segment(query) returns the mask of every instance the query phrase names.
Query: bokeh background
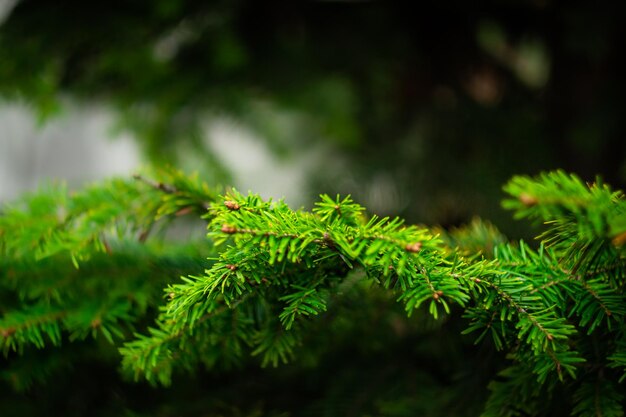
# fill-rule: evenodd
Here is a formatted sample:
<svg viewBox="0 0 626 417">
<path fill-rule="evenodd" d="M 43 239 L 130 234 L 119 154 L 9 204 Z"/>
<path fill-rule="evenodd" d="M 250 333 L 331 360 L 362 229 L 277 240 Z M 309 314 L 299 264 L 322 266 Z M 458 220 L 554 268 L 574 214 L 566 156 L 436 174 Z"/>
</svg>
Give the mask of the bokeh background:
<svg viewBox="0 0 626 417">
<path fill-rule="evenodd" d="M 127 175 L 143 164 L 169 164 L 200 172 L 209 182 L 230 185 L 308 207 L 320 192 L 350 194 L 373 212 L 405 216 L 410 222 L 456 226 L 477 215 L 491 220 L 511 237 L 525 236 L 525 229 L 500 209 L 501 186 L 510 176 L 557 168 L 575 172 L 590 181 L 598 174 L 616 187 L 626 186 L 626 141 L 623 134 L 626 103 L 624 46 L 626 11 L 625 2 L 526 0 L 468 2 L 448 1 L 400 2 L 372 1 L 258 1 L 114 0 L 105 2 L 25 0 L 0 0 L 0 199 L 6 201 L 51 179 L 65 179 L 73 186 L 108 175 Z"/>
</svg>

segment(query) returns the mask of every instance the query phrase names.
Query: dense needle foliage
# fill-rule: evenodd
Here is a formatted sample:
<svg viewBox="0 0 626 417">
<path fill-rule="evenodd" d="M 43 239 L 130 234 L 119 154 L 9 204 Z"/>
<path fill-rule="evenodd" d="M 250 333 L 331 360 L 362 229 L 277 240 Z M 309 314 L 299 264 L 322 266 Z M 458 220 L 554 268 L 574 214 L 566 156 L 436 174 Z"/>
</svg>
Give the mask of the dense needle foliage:
<svg viewBox="0 0 626 417">
<path fill-rule="evenodd" d="M 3 416 L 56 410 L 60 414 L 88 412 L 93 415 L 274 415 L 452 415 L 517 416 L 532 415 L 622 416 L 626 372 L 625 299 L 626 204 L 623 195 L 598 181 L 590 185 L 559 170 L 535 178 L 515 177 L 504 188 L 510 197 L 503 204 L 518 216 L 545 224 L 538 242 L 508 242 L 492 225 L 478 220 L 464 228 L 448 231 L 403 223 L 403 219 L 373 216 L 349 197 L 323 195 L 312 210 L 294 210 L 281 201 L 269 201 L 231 189 L 220 192 L 178 171 L 160 171 L 95 185 L 74 193 L 53 185 L 5 207 L 0 216 L 0 314 L 0 347 L 4 354 L 0 375 L 7 386 L 0 400 Z M 202 218 L 208 226 L 208 238 L 181 242 L 167 238 L 166 231 L 177 226 L 183 218 Z M 90 381 L 70 397 L 84 408 L 70 408 L 56 396 L 77 381 Z M 139 400 L 139 392 L 160 398 L 148 403 Z M 91 390 L 106 398 L 97 402 Z"/>
</svg>

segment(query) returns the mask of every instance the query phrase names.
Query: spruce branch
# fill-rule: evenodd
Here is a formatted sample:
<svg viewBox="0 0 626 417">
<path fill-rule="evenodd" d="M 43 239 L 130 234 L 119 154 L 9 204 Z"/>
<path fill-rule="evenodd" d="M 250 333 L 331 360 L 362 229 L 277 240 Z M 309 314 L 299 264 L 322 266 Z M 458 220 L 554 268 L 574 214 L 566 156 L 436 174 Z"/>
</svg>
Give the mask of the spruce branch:
<svg viewBox="0 0 626 417">
<path fill-rule="evenodd" d="M 19 311 L 15 311 L 5 315 L 0 321 L 0 348 L 5 356 L 11 351 L 22 352 L 25 346 L 31 343 L 38 348 L 43 348 L 46 344 L 46 337 L 54 345 L 59 345 L 61 342 L 61 328 L 60 321 L 67 316 L 68 312 L 57 308 L 53 308 L 46 306 L 36 306 L 27 310 Z"/>
<path fill-rule="evenodd" d="M 433 316 L 438 317 L 438 303 L 449 314 L 450 308 L 446 299 L 463 307 L 470 301 L 482 305 L 498 305 L 501 310 L 496 313 L 517 328 L 515 332 L 537 355 L 544 353 L 553 361 L 550 369 L 543 366 L 537 368 L 542 379 L 551 368 L 561 376 L 563 366 L 572 372 L 571 364 L 580 360 L 574 351 L 569 354 L 567 340 L 576 333 L 574 327 L 556 313 L 535 290 L 534 282 L 519 275 L 528 273 L 521 268 L 538 261 L 554 266 L 522 244 L 518 253 L 508 246 L 501 246 L 494 262 L 467 260 L 456 254 L 452 260 L 441 242 L 426 229 L 403 225 L 402 220 L 373 217 L 367 221 L 363 218 L 361 209 L 348 199 L 322 197 L 321 209 L 312 213 L 292 210 L 282 202 L 264 201 L 255 195 L 244 196 L 233 190 L 221 199 L 225 203 L 212 206 L 209 236 L 218 244 L 231 243 L 221 254 L 217 262 L 202 276 L 191 277 L 169 289 L 170 299 L 165 311 L 172 329 L 192 329 L 196 322 L 214 302 L 230 305 L 252 294 L 289 303 L 275 318 L 289 331 L 297 321 L 325 311 L 324 298 L 318 298 L 319 291 L 332 293 L 341 278 L 332 274 L 333 266 L 338 264 L 353 268 L 362 267 L 368 276 L 385 287 L 399 292 L 398 300 L 405 302 L 408 314 L 429 300 L 429 310 Z M 307 276 L 311 270 L 320 272 L 322 278 L 302 285 L 294 284 L 293 280 L 300 275 Z M 293 353 L 291 343 L 286 343 L 284 355 L 277 351 L 270 361 L 276 364 L 276 358 L 285 358 Z M 250 338 L 258 353 L 264 351 L 259 344 L 261 339 Z M 350 212 L 357 214 L 344 223 L 341 217 Z M 506 310 L 512 311 L 519 317 L 516 321 Z M 474 328 L 483 327 L 485 323 L 474 322 Z M 509 336 L 504 334 L 497 339 L 506 340 Z M 328 265 L 329 276 L 322 265 Z M 501 270 L 500 259 L 506 266 Z"/>
<path fill-rule="evenodd" d="M 560 171 L 533 178 L 516 176 L 505 188 L 512 197 L 504 203 L 519 216 L 546 222 L 536 250 L 524 242 L 510 243 L 492 226 L 477 220 L 464 229 L 445 231 L 407 224 L 401 219 L 365 215 L 365 209 L 348 197 L 322 195 L 312 211 L 293 210 L 283 201 L 264 200 L 255 194 L 242 195 L 234 189 L 221 196 L 196 178 L 173 170 L 151 175 L 137 175 L 133 181 L 113 180 L 72 194 L 61 188 L 44 190 L 6 208 L 0 216 L 0 286 L 3 299 L 0 338 L 5 355 L 22 356 L 29 346 L 40 348 L 102 336 L 115 345 L 121 342 L 122 368 L 136 378 L 167 385 L 175 372 L 240 365 L 257 357 L 261 366 L 276 366 L 311 354 L 311 329 L 354 327 L 353 304 L 372 301 L 375 290 L 402 304 L 411 321 L 424 316 L 462 318 L 468 322 L 465 334 L 476 334 L 475 343 L 490 343 L 505 354 L 510 365 L 492 385 L 485 416 L 536 414 L 542 405 L 536 399 L 564 391 L 573 399 L 573 415 L 615 414 L 624 400 L 619 376 L 626 368 L 626 351 L 624 339 L 626 260 L 621 238 L 626 231 L 626 205 L 623 195 L 598 182 L 590 185 Z M 147 238 L 153 225 L 184 214 L 193 214 L 207 221 L 209 241 L 197 246 L 216 249 L 209 261 L 200 261 L 209 254 L 201 250 L 185 256 L 196 260 L 181 267 L 162 268 L 163 257 Z M 118 264 L 130 241 L 150 254 L 144 261 L 129 251 L 132 266 Z M 158 308 L 155 324 L 143 332 L 146 315 Z M 67 269 L 71 258 L 81 262 L 81 270 Z M 605 393 L 597 389 L 605 382 L 611 386 Z M 156 290 L 165 286 L 165 302 Z M 139 330 L 131 341 L 128 336 L 137 326 Z M 182 274 L 178 282 L 170 278 Z"/>
</svg>

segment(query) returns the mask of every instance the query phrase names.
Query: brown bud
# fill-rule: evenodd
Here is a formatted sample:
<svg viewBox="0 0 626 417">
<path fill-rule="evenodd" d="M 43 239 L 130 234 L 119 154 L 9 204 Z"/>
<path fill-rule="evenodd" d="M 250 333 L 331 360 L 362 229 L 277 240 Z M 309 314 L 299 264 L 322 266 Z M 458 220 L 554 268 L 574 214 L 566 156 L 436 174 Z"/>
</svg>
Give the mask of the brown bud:
<svg viewBox="0 0 626 417">
<path fill-rule="evenodd" d="M 93 319 L 90 324 L 92 328 L 96 328 L 101 326 L 102 322 L 100 317 L 97 317 Z"/>
<path fill-rule="evenodd" d="M 536 205 L 538 203 L 538 199 L 535 197 L 531 195 L 526 193 L 522 193 L 519 197 L 520 202 L 526 206 L 529 207 Z"/>
<path fill-rule="evenodd" d="M 443 291 L 439 290 L 434 293 L 433 292 L 433 297 L 436 301 L 437 300 L 443 295 Z"/>
<path fill-rule="evenodd" d="M 229 234 L 233 234 L 237 232 L 237 230 L 235 227 L 225 224 L 221 227 L 221 231 L 224 233 Z"/>
<path fill-rule="evenodd" d="M 405 249 L 409 252 L 411 252 L 416 253 L 420 251 L 422 247 L 422 243 L 420 242 L 415 242 L 417 243 L 407 244 L 405 247 Z"/>
<path fill-rule="evenodd" d="M 230 210 L 238 210 L 240 209 L 240 205 L 234 201 L 232 201 L 228 200 L 224 202 L 224 205 Z"/>
<path fill-rule="evenodd" d="M 232 271 L 235 271 L 237 268 L 237 266 L 233 264 L 230 264 L 226 265 L 226 268 Z"/>
</svg>

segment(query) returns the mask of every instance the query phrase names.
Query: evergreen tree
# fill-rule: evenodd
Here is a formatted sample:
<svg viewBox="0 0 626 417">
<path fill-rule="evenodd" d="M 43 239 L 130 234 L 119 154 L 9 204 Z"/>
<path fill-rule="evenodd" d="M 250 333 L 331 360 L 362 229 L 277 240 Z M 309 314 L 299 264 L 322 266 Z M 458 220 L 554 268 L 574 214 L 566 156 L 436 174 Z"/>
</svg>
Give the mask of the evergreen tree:
<svg viewBox="0 0 626 417">
<path fill-rule="evenodd" d="M 476 220 L 466 227 L 450 230 L 405 224 L 402 219 L 370 215 L 349 197 L 323 195 L 312 210 L 294 210 L 281 201 L 265 201 L 257 195 L 212 188 L 196 178 L 170 169 L 117 179 L 69 193 L 63 186 L 49 186 L 4 207 L 0 217 L 0 347 L 4 354 L 0 375 L 5 386 L 0 397 L 2 415 L 88 415 L 333 416 L 569 416 L 622 416 L 626 373 L 625 284 L 626 202 L 622 194 L 599 181 L 588 184 L 559 170 L 534 177 L 514 177 L 504 188 L 509 196 L 503 205 L 520 217 L 544 224 L 538 243 L 510 242 L 488 223 Z M 173 239 L 170 233 L 187 217 L 186 227 L 197 228 L 200 219 L 208 226 L 208 239 Z"/>
</svg>

